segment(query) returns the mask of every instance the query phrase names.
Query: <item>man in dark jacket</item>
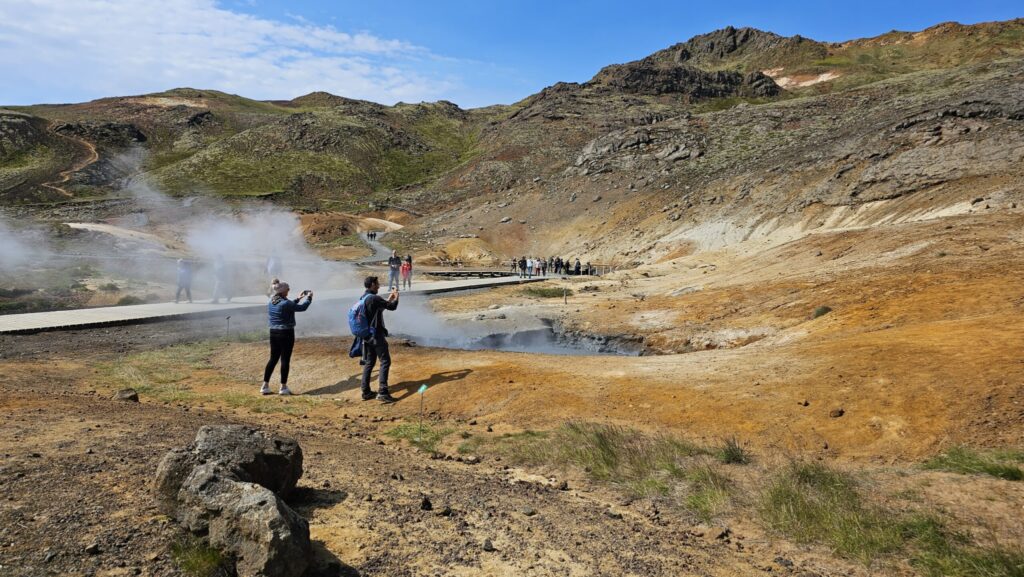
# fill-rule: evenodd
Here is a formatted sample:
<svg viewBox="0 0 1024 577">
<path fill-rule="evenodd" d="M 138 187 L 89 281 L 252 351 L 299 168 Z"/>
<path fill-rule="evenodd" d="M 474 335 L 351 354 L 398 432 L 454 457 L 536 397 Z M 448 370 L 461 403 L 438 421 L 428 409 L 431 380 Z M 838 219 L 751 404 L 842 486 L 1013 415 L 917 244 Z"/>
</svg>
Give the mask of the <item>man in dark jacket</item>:
<svg viewBox="0 0 1024 577">
<path fill-rule="evenodd" d="M 397 255 L 397 251 L 393 250 L 391 255 L 388 260 L 388 289 L 397 289 L 399 286 L 399 274 L 402 262 L 402 258 Z"/>
<path fill-rule="evenodd" d="M 391 362 L 388 344 L 386 340 L 388 333 L 384 321 L 383 314 L 385 310 L 395 311 L 399 303 L 399 296 L 397 287 L 393 288 L 387 300 L 377 295 L 380 287 L 378 277 L 370 276 L 365 279 L 364 284 L 367 295 L 371 295 L 365 301 L 367 319 L 374 332 L 374 336 L 363 343 L 363 358 L 364 362 L 361 385 L 363 401 L 375 398 L 385 403 L 391 403 L 396 400 L 389 394 L 388 385 L 388 378 Z M 376 394 L 371 390 L 370 385 L 371 374 L 378 358 L 380 359 L 379 386 Z"/>
</svg>

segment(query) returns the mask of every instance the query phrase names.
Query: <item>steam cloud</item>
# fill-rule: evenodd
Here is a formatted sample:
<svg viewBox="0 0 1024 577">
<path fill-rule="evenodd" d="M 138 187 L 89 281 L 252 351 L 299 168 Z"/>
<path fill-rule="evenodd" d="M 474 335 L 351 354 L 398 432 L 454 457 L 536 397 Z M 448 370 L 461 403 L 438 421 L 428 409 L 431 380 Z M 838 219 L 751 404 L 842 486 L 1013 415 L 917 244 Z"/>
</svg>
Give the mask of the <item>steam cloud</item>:
<svg viewBox="0 0 1024 577">
<path fill-rule="evenodd" d="M 14 228 L 7 219 L 0 215 L 0 272 L 11 272 L 26 266 L 37 265 L 46 259 L 49 250 L 44 236 L 35 230 L 19 230 Z"/>
</svg>

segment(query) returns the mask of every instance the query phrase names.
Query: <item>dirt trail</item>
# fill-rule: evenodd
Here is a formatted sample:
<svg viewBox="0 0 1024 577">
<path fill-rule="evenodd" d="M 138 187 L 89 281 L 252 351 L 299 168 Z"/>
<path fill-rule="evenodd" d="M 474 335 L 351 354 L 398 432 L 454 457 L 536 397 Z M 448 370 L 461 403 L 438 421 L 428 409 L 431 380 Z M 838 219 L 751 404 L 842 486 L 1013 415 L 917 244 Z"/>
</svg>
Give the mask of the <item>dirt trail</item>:
<svg viewBox="0 0 1024 577">
<path fill-rule="evenodd" d="M 70 180 L 72 174 L 85 168 L 96 162 L 100 158 L 95 145 L 83 139 L 60 133 L 54 130 L 54 126 L 55 122 L 51 122 L 47 129 L 49 132 L 71 141 L 84 148 L 87 152 L 87 158 L 72 165 L 72 167 L 61 172 L 59 180 L 42 183 L 41 186 L 55 191 L 71 199 L 74 195 L 66 190 L 62 185 Z"/>
</svg>

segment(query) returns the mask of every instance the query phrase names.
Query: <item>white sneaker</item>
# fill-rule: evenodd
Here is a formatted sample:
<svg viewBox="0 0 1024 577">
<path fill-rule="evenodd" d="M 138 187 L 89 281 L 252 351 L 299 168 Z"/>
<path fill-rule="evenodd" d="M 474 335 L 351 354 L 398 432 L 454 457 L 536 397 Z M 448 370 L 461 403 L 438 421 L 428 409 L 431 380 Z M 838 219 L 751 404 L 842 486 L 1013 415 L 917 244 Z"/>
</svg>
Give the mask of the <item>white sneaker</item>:
<svg viewBox="0 0 1024 577">
<path fill-rule="evenodd" d="M 260 390 L 260 394 L 265 395 L 273 394 L 270 388 L 267 383 L 264 383 L 261 388 Z"/>
<path fill-rule="evenodd" d="M 293 394 L 287 386 L 282 386 L 278 394 L 284 396 L 288 396 Z"/>
</svg>

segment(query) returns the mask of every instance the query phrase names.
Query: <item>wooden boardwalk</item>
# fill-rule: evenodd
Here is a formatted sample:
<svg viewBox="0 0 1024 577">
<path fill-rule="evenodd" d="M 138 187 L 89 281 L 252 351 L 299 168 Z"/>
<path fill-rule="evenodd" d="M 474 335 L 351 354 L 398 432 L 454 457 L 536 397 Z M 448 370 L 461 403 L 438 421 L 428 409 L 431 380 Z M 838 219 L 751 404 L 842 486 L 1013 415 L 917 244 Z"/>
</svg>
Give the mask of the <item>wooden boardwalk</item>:
<svg viewBox="0 0 1024 577">
<path fill-rule="evenodd" d="M 262 295 L 233 298 L 231 303 L 212 304 L 208 301 L 189 303 L 157 303 L 6 315 L 0 316 L 0 333 L 21 333 L 88 328 L 113 325 L 136 324 L 165 320 L 223 315 L 235 311 L 246 311 L 265 310 L 268 298 Z M 423 295 L 517 284 L 542 280 L 537 278 L 530 280 L 515 278 L 490 278 L 486 279 L 468 279 L 414 283 L 414 288 L 401 293 Z M 354 302 L 364 291 L 360 289 L 314 291 L 315 302 L 319 303 L 335 301 Z"/>
</svg>

